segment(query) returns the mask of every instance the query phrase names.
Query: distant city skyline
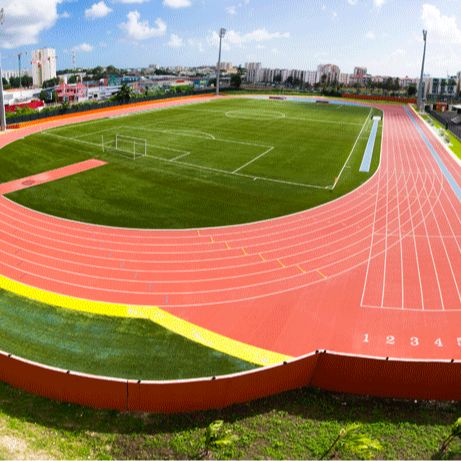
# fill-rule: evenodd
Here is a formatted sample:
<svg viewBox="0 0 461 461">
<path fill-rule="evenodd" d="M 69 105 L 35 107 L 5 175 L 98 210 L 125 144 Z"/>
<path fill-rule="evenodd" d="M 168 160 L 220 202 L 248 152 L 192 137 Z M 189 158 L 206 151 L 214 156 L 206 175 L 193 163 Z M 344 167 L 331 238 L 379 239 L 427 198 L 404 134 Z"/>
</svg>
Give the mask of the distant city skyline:
<svg viewBox="0 0 461 461">
<path fill-rule="evenodd" d="M 342 72 L 352 73 L 355 66 L 365 66 L 372 75 L 418 76 L 422 51 L 422 28 L 428 29 L 428 51 L 425 72 L 434 76 L 455 75 L 461 68 L 461 26 L 456 18 L 461 18 L 461 2 L 454 0 L 181 0 L 39 0 L 0 0 L 0 8 L 5 8 L 5 23 L 0 28 L 0 49 L 3 55 L 2 68 L 12 70 L 17 68 L 16 52 L 23 51 L 29 52 L 23 60 L 23 68 L 29 68 L 33 49 L 50 47 L 57 50 L 57 69 L 73 68 L 72 53 L 76 53 L 76 65 L 81 68 L 112 64 L 118 67 L 146 67 L 153 63 L 162 66 L 183 66 L 214 65 L 217 59 L 217 32 L 221 26 L 228 30 L 223 43 L 223 60 L 238 65 L 247 62 L 262 62 L 267 67 L 311 70 L 322 64 L 332 63 L 338 65 Z"/>
</svg>

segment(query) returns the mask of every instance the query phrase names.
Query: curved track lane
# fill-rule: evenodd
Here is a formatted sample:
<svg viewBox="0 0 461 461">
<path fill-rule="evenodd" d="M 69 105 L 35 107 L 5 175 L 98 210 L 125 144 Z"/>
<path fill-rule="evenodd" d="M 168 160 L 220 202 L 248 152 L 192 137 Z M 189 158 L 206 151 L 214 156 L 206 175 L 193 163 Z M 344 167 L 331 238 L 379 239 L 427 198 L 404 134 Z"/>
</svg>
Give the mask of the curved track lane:
<svg viewBox="0 0 461 461">
<path fill-rule="evenodd" d="M 141 306 L 156 306 L 178 318 L 238 342 L 289 357 L 296 357 L 321 349 L 354 355 L 432 360 L 461 359 L 461 203 L 405 109 L 399 106 L 379 106 L 384 113 L 381 165 L 375 176 L 360 188 L 337 200 L 316 208 L 284 217 L 245 225 L 189 230 L 137 230 L 113 228 L 69 221 L 27 209 L 0 195 L 0 275 L 7 279 L 61 295 L 101 302 Z M 417 122 L 457 183 L 461 185 L 461 168 L 422 122 Z M 11 132 L 0 137 L 2 146 L 28 134 L 69 122 L 65 120 Z M 102 116 L 93 114 L 78 121 Z"/>
</svg>

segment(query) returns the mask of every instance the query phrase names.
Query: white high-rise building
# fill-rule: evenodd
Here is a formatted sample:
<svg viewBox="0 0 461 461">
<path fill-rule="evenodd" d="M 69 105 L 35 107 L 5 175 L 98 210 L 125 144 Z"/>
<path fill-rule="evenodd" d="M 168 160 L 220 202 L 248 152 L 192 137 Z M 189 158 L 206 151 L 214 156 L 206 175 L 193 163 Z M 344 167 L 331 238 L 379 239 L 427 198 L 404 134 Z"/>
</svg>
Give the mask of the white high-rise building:
<svg viewBox="0 0 461 461">
<path fill-rule="evenodd" d="M 34 86 L 42 87 L 43 82 L 51 79 L 56 78 L 56 50 L 51 48 L 44 48 L 33 51 L 32 56 L 32 76 Z"/>
</svg>

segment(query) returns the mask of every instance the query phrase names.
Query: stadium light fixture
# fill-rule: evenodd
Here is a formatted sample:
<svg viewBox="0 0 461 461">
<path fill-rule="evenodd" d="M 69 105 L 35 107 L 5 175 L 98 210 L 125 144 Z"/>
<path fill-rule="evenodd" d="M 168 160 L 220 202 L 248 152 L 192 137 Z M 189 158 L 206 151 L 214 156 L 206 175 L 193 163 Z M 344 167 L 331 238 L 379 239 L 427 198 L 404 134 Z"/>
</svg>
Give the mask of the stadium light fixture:
<svg viewBox="0 0 461 461">
<path fill-rule="evenodd" d="M 222 41 L 226 33 L 226 29 L 222 28 L 221 28 L 219 32 L 219 52 L 217 69 L 216 78 L 216 93 L 217 97 L 219 95 L 220 85 L 220 81 L 221 61 Z"/>
<path fill-rule="evenodd" d="M 425 63 L 426 49 L 427 34 L 427 30 L 423 30 L 424 49 L 423 54 L 421 70 L 419 85 L 418 91 L 417 104 L 418 109 L 421 111 L 424 109 L 424 82 L 423 80 Z"/>
<path fill-rule="evenodd" d="M 6 118 L 4 101 L 3 84 L 3 80 L 1 66 L 1 54 L 0 57 L 0 131 L 6 131 Z M 4 19 L 4 10 L 2 7 L 0 10 L 0 26 L 3 25 Z"/>
</svg>

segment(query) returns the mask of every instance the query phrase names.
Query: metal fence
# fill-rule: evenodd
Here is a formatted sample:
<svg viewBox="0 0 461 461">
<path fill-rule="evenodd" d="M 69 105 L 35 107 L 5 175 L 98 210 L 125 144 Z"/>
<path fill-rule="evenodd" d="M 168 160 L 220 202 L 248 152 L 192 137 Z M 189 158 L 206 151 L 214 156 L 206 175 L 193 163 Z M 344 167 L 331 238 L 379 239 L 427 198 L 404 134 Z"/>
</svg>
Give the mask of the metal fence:
<svg viewBox="0 0 461 461">
<path fill-rule="evenodd" d="M 205 89 L 203 90 L 192 91 L 186 92 L 144 97 L 131 99 L 127 101 L 109 101 L 98 103 L 85 103 L 63 107 L 61 106 L 54 109 L 45 109 L 40 112 L 35 113 L 9 117 L 7 119 L 7 125 L 11 125 L 48 118 L 60 115 L 83 112 L 111 107 L 120 106 L 136 103 L 167 99 L 178 97 L 214 93 L 215 89 Z"/>
<path fill-rule="evenodd" d="M 438 121 L 456 137 L 461 142 L 461 125 L 454 123 L 450 120 L 458 114 L 451 112 L 446 112 L 442 113 L 440 112 L 434 111 L 426 107 L 426 112 L 430 114 L 434 118 Z"/>
</svg>

